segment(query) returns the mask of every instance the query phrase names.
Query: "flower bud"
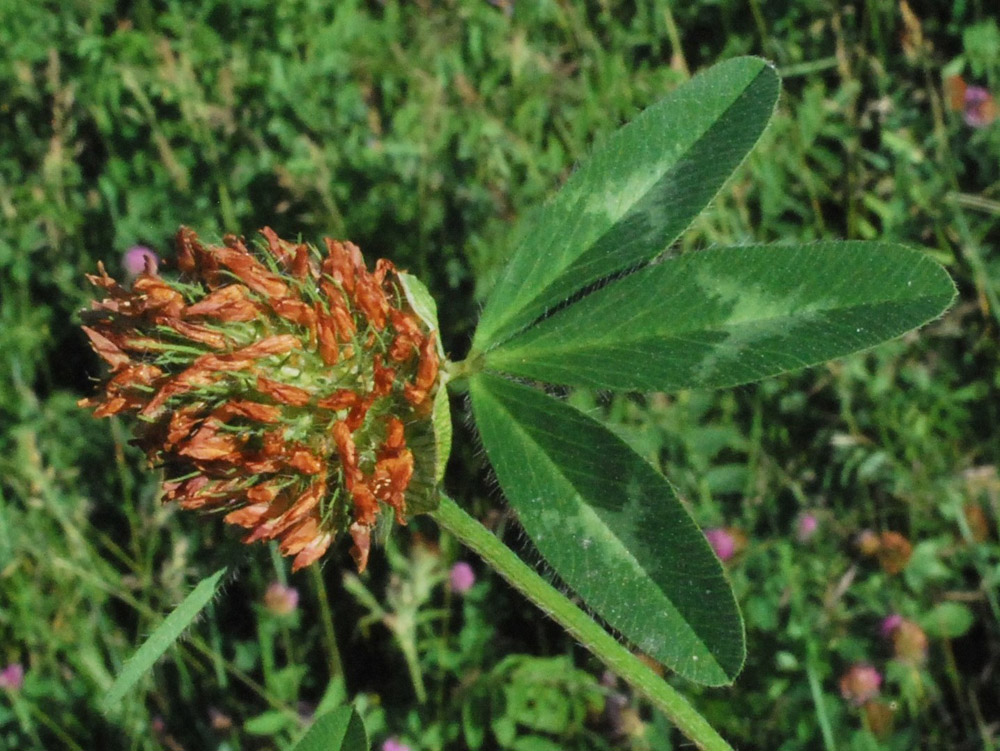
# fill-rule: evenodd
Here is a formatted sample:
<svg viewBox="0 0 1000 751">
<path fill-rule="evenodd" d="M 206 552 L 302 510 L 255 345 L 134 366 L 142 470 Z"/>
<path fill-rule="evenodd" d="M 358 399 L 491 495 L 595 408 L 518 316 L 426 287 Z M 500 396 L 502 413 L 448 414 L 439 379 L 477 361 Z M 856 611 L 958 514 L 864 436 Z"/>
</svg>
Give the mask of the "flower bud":
<svg viewBox="0 0 1000 751">
<path fill-rule="evenodd" d="M 165 468 L 164 497 L 184 508 L 223 512 L 225 521 L 250 530 L 244 541 L 278 540 L 281 554 L 294 556 L 293 571 L 319 559 L 339 533 L 349 533 L 354 543 L 351 552 L 360 571 L 367 565 L 372 529 L 387 512 L 402 524 L 413 507 L 432 507 L 438 464 L 430 421 L 433 397 L 439 386 L 439 354 L 434 323 L 423 319 L 410 304 L 405 279 L 388 260 L 379 260 L 371 272 L 356 245 L 325 239 L 326 253 L 305 244 L 281 240 L 269 227 L 261 231 L 264 241 L 252 248 L 230 234 L 220 246 L 202 244 L 192 230 L 183 227 L 177 235 L 179 280 L 162 279 L 148 261 L 129 289 L 121 286 L 104 271 L 87 277 L 108 296 L 83 313 L 84 329 L 95 351 L 111 366 L 100 397 L 80 401 L 100 417 L 124 413 L 138 418 L 137 442 L 152 463 Z"/>
</svg>

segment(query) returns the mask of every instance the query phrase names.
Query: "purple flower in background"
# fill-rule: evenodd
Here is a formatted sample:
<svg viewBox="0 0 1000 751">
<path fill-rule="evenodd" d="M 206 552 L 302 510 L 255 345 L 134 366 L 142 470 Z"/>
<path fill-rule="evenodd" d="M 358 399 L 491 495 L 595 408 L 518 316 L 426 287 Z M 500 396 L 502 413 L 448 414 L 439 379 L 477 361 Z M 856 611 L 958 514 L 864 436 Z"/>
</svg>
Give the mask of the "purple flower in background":
<svg viewBox="0 0 1000 751">
<path fill-rule="evenodd" d="M 796 536 L 799 542 L 806 542 L 814 535 L 818 528 L 819 524 L 818 518 L 813 513 L 806 513 L 799 516 L 797 524 Z"/>
<path fill-rule="evenodd" d="M 273 582 L 268 587 L 264 596 L 264 603 L 266 608 L 271 612 L 277 615 L 288 615 L 295 611 L 298 605 L 299 599 L 299 594 L 297 589 L 285 585 L 278 582 Z"/>
<path fill-rule="evenodd" d="M 476 578 L 472 568 L 467 562 L 457 562 L 451 569 L 449 576 L 450 585 L 452 590 L 458 594 L 464 594 L 475 584 Z"/>
<path fill-rule="evenodd" d="M 736 541 L 733 535 L 725 528 L 711 528 L 704 531 L 706 538 L 720 560 L 724 562 L 730 560 L 735 553 L 736 547 Z"/>
<path fill-rule="evenodd" d="M 399 741 L 396 737 L 391 737 L 382 743 L 381 750 L 384 751 L 411 751 L 410 747 Z"/>
<path fill-rule="evenodd" d="M 24 673 L 24 667 L 19 663 L 11 663 L 4 668 L 0 673 L 0 689 L 11 691 L 19 691 L 23 685 Z"/>
<path fill-rule="evenodd" d="M 880 632 L 882 636 L 887 638 L 891 636 L 896 629 L 903 623 L 903 617 L 898 614 L 891 614 L 882 620 L 880 627 Z"/>
<path fill-rule="evenodd" d="M 963 112 L 963 118 L 966 124 L 975 128 L 982 128 L 991 124 L 997 118 L 997 107 L 991 94 L 987 89 L 979 86 L 968 86 L 966 90 Z"/>
<path fill-rule="evenodd" d="M 1000 110 L 993 95 L 986 89 L 980 86 L 968 85 L 960 75 L 949 76 L 945 81 L 945 86 L 950 108 L 954 111 L 961 112 L 964 122 L 972 128 L 983 128 L 993 123 L 1000 114 Z"/>
<path fill-rule="evenodd" d="M 159 259 L 156 253 L 149 248 L 144 246 L 133 246 L 123 254 L 122 261 L 123 270 L 131 280 L 147 270 L 147 265 L 150 272 L 155 273 L 158 267 Z"/>
</svg>

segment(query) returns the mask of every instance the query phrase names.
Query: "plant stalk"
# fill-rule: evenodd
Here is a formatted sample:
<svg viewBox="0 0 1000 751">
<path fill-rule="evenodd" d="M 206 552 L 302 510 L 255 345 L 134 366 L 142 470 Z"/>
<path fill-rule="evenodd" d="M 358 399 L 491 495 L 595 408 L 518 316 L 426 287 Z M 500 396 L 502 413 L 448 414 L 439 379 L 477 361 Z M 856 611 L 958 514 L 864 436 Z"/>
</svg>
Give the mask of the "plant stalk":
<svg viewBox="0 0 1000 751">
<path fill-rule="evenodd" d="M 548 583 L 493 534 L 446 496 L 442 496 L 438 509 L 431 514 L 439 524 L 481 557 L 513 586 L 565 629 L 609 668 L 659 708 L 676 727 L 700 749 L 707 751 L 734 751 L 731 747 L 680 694 L 583 611 Z"/>
</svg>

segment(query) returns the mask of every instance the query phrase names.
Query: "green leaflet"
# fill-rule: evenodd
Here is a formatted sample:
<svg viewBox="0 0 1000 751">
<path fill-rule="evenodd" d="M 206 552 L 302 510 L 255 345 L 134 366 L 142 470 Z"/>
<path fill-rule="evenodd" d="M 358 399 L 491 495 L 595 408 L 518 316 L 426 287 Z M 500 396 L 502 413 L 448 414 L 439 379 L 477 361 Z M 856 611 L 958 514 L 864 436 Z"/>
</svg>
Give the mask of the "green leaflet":
<svg viewBox="0 0 1000 751">
<path fill-rule="evenodd" d="M 711 200 L 757 142 L 774 109 L 780 86 L 776 73 L 763 59 L 744 57 L 723 62 L 691 79 L 609 137 L 521 233 L 522 241 L 488 301 L 473 342 L 474 351 L 486 352 L 593 282 L 648 261 L 662 253 Z"/>
<path fill-rule="evenodd" d="M 155 663 L 178 638 L 213 597 L 228 569 L 224 567 L 210 576 L 202 580 L 188 596 L 162 622 L 124 665 L 122 670 L 105 696 L 103 701 L 104 711 L 110 711 L 116 708 L 138 680 L 150 670 Z"/>
<path fill-rule="evenodd" d="M 530 538 L 561 579 L 612 627 L 642 651 L 694 681 L 714 685 L 730 683 L 742 666 L 745 654 L 742 621 L 731 589 L 714 553 L 664 477 L 599 422 L 542 392 L 482 373 L 469 381 L 472 406 L 485 448 L 506 495 Z"/>
<path fill-rule="evenodd" d="M 361 718 L 352 706 L 342 706 L 320 716 L 293 748 L 293 751 L 368 751 L 369 745 L 366 729 Z"/>
<path fill-rule="evenodd" d="M 895 337 L 940 315 L 950 305 L 956 290 L 944 269 L 921 253 L 895 244 L 872 242 L 826 242 L 803 246 L 758 246 L 721 248 L 688 254 L 652 265 L 611 283 L 548 318 L 486 354 L 486 367 L 552 383 L 622 390 L 673 390 L 690 387 L 727 387 L 810 365 L 867 348 Z"/>
</svg>

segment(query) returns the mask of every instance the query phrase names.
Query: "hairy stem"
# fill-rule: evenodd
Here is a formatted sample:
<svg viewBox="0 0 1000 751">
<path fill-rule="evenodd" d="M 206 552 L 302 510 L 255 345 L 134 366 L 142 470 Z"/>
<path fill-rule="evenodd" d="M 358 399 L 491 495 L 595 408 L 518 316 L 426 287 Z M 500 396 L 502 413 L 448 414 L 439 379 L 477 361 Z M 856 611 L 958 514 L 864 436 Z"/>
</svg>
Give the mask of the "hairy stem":
<svg viewBox="0 0 1000 751">
<path fill-rule="evenodd" d="M 542 578 L 494 535 L 449 498 L 442 496 L 440 506 L 432 515 L 439 524 L 453 534 L 464 544 L 479 555 L 514 587 L 564 628 L 619 676 L 647 698 L 667 716 L 681 732 L 699 748 L 708 751 L 732 751 L 731 747 L 681 695 L 584 612 Z"/>
</svg>

